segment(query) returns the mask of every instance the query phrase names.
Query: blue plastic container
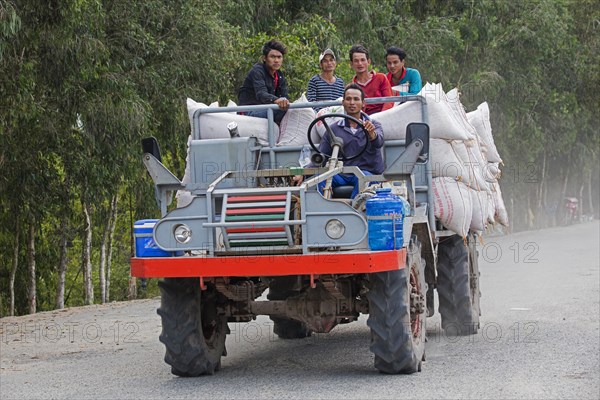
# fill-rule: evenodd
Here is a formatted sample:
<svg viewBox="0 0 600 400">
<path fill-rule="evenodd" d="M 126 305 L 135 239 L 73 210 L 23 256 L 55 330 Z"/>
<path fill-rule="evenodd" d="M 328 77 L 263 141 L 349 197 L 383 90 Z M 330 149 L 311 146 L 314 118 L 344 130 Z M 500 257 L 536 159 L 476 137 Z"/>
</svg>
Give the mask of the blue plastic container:
<svg viewBox="0 0 600 400">
<path fill-rule="evenodd" d="M 403 247 L 404 204 L 401 198 L 392 193 L 390 188 L 381 188 L 376 190 L 376 195 L 367 200 L 366 205 L 366 212 L 368 224 L 368 236 L 369 248 L 372 250 L 386 250 L 399 249 Z"/>
<path fill-rule="evenodd" d="M 155 225 L 158 220 L 154 219 L 137 220 L 134 224 L 135 252 L 136 257 L 170 257 L 174 255 L 170 252 L 164 251 L 158 247 L 153 238 L 153 230 Z"/>
</svg>

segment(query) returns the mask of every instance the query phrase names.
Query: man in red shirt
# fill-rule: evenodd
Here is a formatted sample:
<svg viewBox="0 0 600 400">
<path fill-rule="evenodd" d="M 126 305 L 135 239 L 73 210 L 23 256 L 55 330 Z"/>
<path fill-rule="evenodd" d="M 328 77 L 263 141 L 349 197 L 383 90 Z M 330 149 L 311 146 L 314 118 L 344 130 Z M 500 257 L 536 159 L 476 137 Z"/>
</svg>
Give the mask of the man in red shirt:
<svg viewBox="0 0 600 400">
<path fill-rule="evenodd" d="M 371 61 L 368 50 L 363 45 L 355 45 L 350 49 L 349 56 L 351 67 L 355 72 L 353 82 L 361 86 L 366 98 L 393 96 L 392 90 L 386 75 L 370 70 Z M 366 104 L 364 110 L 365 113 L 370 115 L 374 113 L 392 108 L 394 103 L 380 103 L 378 104 Z"/>
</svg>

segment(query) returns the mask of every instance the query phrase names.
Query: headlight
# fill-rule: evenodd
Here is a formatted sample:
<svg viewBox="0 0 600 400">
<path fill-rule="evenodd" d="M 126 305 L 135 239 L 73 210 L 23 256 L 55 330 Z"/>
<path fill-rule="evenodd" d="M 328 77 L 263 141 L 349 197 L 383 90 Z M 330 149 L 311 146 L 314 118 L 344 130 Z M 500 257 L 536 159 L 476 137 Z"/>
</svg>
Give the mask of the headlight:
<svg viewBox="0 0 600 400">
<path fill-rule="evenodd" d="M 332 219 L 327 222 L 325 229 L 327 235 L 332 239 L 338 239 L 342 237 L 344 235 L 345 231 L 345 226 L 340 220 L 334 219 Z"/>
<path fill-rule="evenodd" d="M 185 244 L 191 241 L 192 236 L 192 232 L 191 230 L 187 225 L 183 224 L 179 224 L 174 227 L 173 231 L 176 241 L 182 244 Z"/>
</svg>

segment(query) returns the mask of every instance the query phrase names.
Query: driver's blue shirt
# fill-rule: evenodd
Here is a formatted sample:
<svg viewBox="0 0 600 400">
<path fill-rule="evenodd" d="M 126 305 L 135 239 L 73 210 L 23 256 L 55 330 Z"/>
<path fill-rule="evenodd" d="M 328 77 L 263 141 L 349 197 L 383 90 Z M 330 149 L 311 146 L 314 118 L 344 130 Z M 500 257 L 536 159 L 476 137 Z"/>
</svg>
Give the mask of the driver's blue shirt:
<svg viewBox="0 0 600 400">
<path fill-rule="evenodd" d="M 368 133 L 358 126 L 354 133 L 350 127 L 348 119 L 342 119 L 335 123 L 330 125 L 334 135 L 342 139 L 344 143 L 343 150 L 343 155 L 340 151 L 340 156 L 352 156 L 359 153 L 365 147 L 365 141 L 369 141 L 366 149 L 362 155 L 353 159 L 344 161 L 344 166 L 358 166 L 362 171 L 366 171 L 372 174 L 382 174 L 385 168 L 381 149 L 384 143 L 384 139 L 382 127 L 380 123 L 372 119 L 367 115 L 361 112 L 361 117 L 363 121 L 371 121 L 375 127 L 377 137 L 370 142 L 368 138 Z M 325 132 L 319 146 L 319 151 L 324 154 L 331 155 L 332 151 L 332 147 L 329 139 L 329 135 Z"/>
</svg>

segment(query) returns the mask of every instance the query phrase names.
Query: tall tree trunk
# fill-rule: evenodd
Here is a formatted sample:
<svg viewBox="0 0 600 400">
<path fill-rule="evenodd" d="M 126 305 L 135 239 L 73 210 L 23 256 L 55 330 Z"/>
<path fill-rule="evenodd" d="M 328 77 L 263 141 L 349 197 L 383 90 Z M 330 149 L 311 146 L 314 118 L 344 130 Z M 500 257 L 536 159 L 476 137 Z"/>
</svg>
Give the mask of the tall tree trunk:
<svg viewBox="0 0 600 400">
<path fill-rule="evenodd" d="M 137 298 L 137 282 L 136 277 L 134 277 L 130 275 L 129 279 L 128 294 L 128 300 L 133 300 Z"/>
<path fill-rule="evenodd" d="M 36 273 L 35 250 L 35 225 L 32 217 L 29 228 L 27 251 L 27 260 L 29 276 L 28 295 L 28 301 L 29 313 L 32 314 L 36 313 L 37 292 L 36 281 Z"/>
<path fill-rule="evenodd" d="M 57 288 L 55 306 L 56 309 L 63 309 L 65 305 L 65 286 L 67 266 L 67 246 L 68 242 L 67 233 L 67 218 L 63 218 L 61 222 L 61 229 L 60 227 L 61 235 L 59 245 L 60 253 Z"/>
<path fill-rule="evenodd" d="M 509 219 L 509 225 L 507 231 L 509 233 L 515 229 L 515 222 L 514 217 L 515 213 L 514 206 L 514 198 L 511 192 L 511 195 L 509 199 L 509 205 L 510 209 L 508 217 Z"/>
<path fill-rule="evenodd" d="M 593 188 L 592 184 L 593 170 L 595 168 L 591 167 L 589 171 L 587 179 L 588 200 L 589 208 L 589 215 L 593 217 L 594 216 L 593 195 Z"/>
<path fill-rule="evenodd" d="M 526 211 L 527 225 L 527 229 L 530 230 L 535 228 L 535 216 L 532 209 L 531 202 L 532 204 L 531 194 L 531 190 L 527 192 L 527 204 Z"/>
<path fill-rule="evenodd" d="M 584 202 L 583 199 L 583 194 L 585 187 L 585 182 L 583 176 L 582 178 L 579 193 L 578 199 L 579 201 L 579 206 L 577 210 L 577 218 L 581 223 L 582 218 Z"/>
<path fill-rule="evenodd" d="M 84 283 L 84 302 L 86 305 L 93 304 L 94 300 L 94 296 L 92 280 L 92 271 L 91 256 L 92 240 L 91 207 L 87 202 L 82 202 L 83 207 L 84 219 L 85 224 L 84 229 L 84 238 L 82 252 L 82 264 Z"/>
<path fill-rule="evenodd" d="M 567 193 L 570 169 L 570 157 L 568 157 L 568 161 L 567 161 L 565 173 L 563 179 L 562 195 L 560 201 L 561 206 L 564 202 L 564 198 L 567 197 Z"/>
<path fill-rule="evenodd" d="M 106 266 L 105 268 L 106 262 L 107 245 L 108 237 L 108 233 L 110 222 L 108 220 L 103 233 L 102 241 L 100 247 L 99 273 L 99 279 L 101 302 L 103 305 L 106 301 Z"/>
<path fill-rule="evenodd" d="M 15 241 L 13 249 L 13 254 L 12 267 L 10 273 L 9 281 L 10 301 L 10 316 L 15 316 L 15 294 L 14 287 L 16 275 L 16 272 L 18 268 L 20 244 L 20 232 L 21 228 L 19 219 L 17 216 L 15 227 Z"/>
<path fill-rule="evenodd" d="M 544 187 L 543 198 L 543 204 L 545 205 L 546 221 L 547 219 L 546 227 L 550 227 L 554 226 L 554 223 L 553 223 L 555 212 L 552 211 L 553 209 L 552 205 L 548 203 L 548 185 L 547 183 Z"/>
<path fill-rule="evenodd" d="M 106 276 L 106 302 L 110 302 L 110 285 L 111 271 L 112 259 L 113 247 L 114 233 L 116 225 L 117 220 L 118 196 L 119 195 L 115 194 L 112 199 L 111 204 L 111 210 L 110 221 L 111 221 L 109 237 L 107 248 Z"/>
<path fill-rule="evenodd" d="M 543 158 L 541 176 L 538 194 L 537 214 L 538 224 L 537 224 L 539 228 L 543 228 L 542 224 L 546 225 L 547 216 L 546 213 L 546 206 L 544 193 L 545 191 L 546 165 L 546 159 L 547 157 L 545 151 L 543 154 Z"/>
<path fill-rule="evenodd" d="M 129 204 L 130 226 L 130 257 L 134 257 L 134 241 L 133 224 L 134 226 L 132 207 L 132 196 L 130 191 L 129 196 Z M 136 278 L 131 276 L 131 270 L 130 273 L 128 287 L 128 299 L 131 300 L 137 298 L 137 285 Z"/>
<path fill-rule="evenodd" d="M 100 251 L 99 278 L 101 293 L 101 300 L 102 304 L 107 303 L 107 287 L 109 286 L 107 276 L 107 272 L 110 254 L 112 251 L 112 241 L 114 234 L 114 222 L 117 204 L 117 196 L 113 195 L 110 202 L 109 209 L 109 217 L 105 226 Z"/>
</svg>

